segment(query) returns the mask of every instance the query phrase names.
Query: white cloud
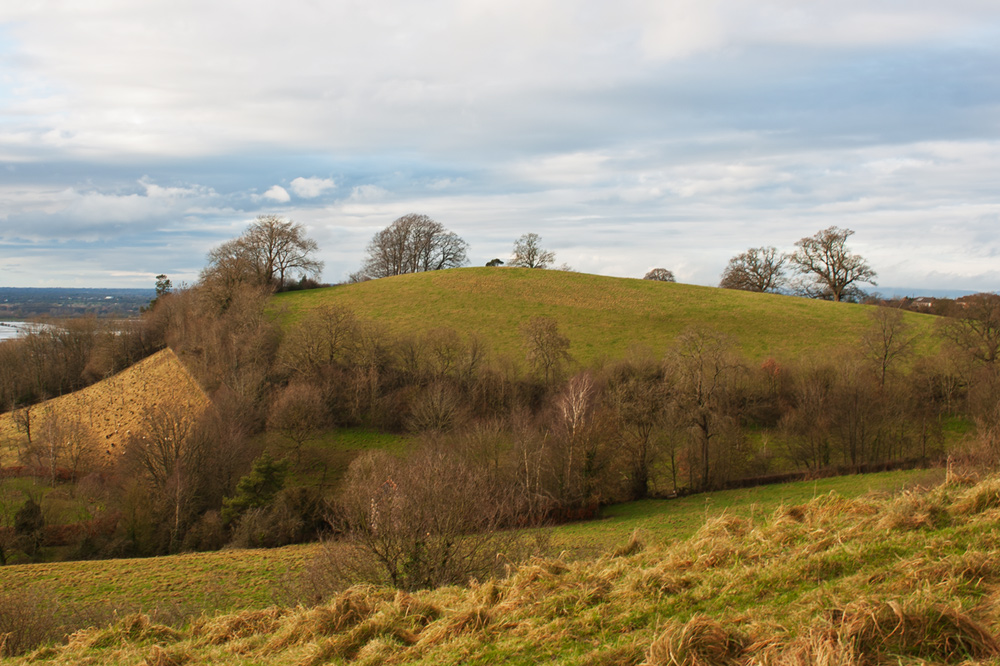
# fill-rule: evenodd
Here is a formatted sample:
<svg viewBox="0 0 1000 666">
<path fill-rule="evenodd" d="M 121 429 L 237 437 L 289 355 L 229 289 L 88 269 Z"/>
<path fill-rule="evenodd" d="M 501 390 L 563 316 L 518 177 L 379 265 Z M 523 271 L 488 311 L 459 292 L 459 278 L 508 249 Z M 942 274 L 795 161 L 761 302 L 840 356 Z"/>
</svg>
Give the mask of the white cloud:
<svg viewBox="0 0 1000 666">
<path fill-rule="evenodd" d="M 301 177 L 297 177 L 291 181 L 290 186 L 294 193 L 298 196 L 304 198 L 314 198 L 319 196 L 325 192 L 336 187 L 335 181 L 331 179 L 325 179 L 314 177 L 307 178 Z"/>
<path fill-rule="evenodd" d="M 388 191 L 378 186 L 369 184 L 353 187 L 349 200 L 353 202 L 381 201 L 388 195 Z"/>
<path fill-rule="evenodd" d="M 281 203 L 289 202 L 291 198 L 287 191 L 282 187 L 278 185 L 274 185 L 263 194 L 262 197 L 269 200 Z"/>
</svg>

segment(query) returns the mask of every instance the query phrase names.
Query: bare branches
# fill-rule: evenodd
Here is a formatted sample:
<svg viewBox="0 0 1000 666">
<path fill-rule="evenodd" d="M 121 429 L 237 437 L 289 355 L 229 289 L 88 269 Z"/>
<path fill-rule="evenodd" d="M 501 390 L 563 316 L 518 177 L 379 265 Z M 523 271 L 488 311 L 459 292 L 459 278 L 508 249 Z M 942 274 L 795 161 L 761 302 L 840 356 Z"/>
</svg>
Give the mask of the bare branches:
<svg viewBox="0 0 1000 666">
<path fill-rule="evenodd" d="M 965 298 L 966 305 L 960 317 L 945 320 L 944 335 L 968 358 L 978 364 L 993 366 L 1000 360 L 1000 295 L 989 293 L 983 293 Z"/>
<path fill-rule="evenodd" d="M 856 284 L 861 282 L 877 285 L 874 281 L 877 275 L 864 258 L 850 252 L 846 246 L 846 240 L 854 234 L 853 230 L 832 226 L 817 233 L 813 236 L 800 239 L 795 245 L 799 248 L 790 258 L 798 272 L 814 281 L 814 286 L 806 285 L 808 294 L 819 297 L 828 296 L 835 301 L 840 301 L 857 291 Z"/>
<path fill-rule="evenodd" d="M 286 286 L 288 278 L 297 273 L 304 277 L 318 277 L 324 264 L 311 256 L 318 250 L 317 242 L 306 237 L 304 226 L 274 215 L 260 215 L 240 237 L 228 241 L 212 249 L 208 256 L 209 263 L 201 273 L 201 283 L 217 294 L 217 299 L 224 304 L 235 289 L 244 284 L 282 289 Z"/>
<path fill-rule="evenodd" d="M 555 261 L 555 253 L 544 249 L 540 246 L 540 235 L 533 233 L 527 233 L 518 238 L 514 245 L 512 256 L 508 265 L 514 267 L 545 269 Z"/>
<path fill-rule="evenodd" d="M 723 288 L 759 292 L 778 292 L 786 282 L 785 265 L 789 256 L 779 253 L 774 246 L 768 247 L 751 248 L 744 252 L 731 258 L 722 276 L 719 286 Z"/>
<path fill-rule="evenodd" d="M 663 268 L 654 268 L 647 272 L 643 279 L 648 280 L 668 282 L 676 282 L 675 276 L 670 270 Z"/>
<path fill-rule="evenodd" d="M 544 379 L 546 383 L 553 381 L 560 375 L 563 364 L 571 359 L 569 352 L 570 340 L 558 332 L 558 323 L 552 318 L 539 316 L 531 318 L 521 329 L 528 361 Z"/>
<path fill-rule="evenodd" d="M 391 225 L 376 234 L 367 247 L 367 256 L 361 270 L 351 278 L 356 281 L 458 267 L 466 264 L 468 244 L 454 233 L 447 230 L 439 223 L 425 215 L 409 214 L 395 220 Z"/>
</svg>

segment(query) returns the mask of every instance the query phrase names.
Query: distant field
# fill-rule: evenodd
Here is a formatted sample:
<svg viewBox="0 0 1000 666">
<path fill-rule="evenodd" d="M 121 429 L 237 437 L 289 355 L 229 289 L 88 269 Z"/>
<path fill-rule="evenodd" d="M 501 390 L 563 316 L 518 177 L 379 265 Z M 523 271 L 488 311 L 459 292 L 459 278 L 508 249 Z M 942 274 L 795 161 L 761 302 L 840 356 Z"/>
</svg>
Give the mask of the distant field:
<svg viewBox="0 0 1000 666">
<path fill-rule="evenodd" d="M 322 486 L 335 484 L 343 477 L 354 458 L 366 451 L 381 450 L 396 454 L 403 453 L 411 439 L 402 435 L 380 432 L 366 428 L 356 427 L 332 430 L 319 433 L 317 437 L 306 442 L 297 456 L 290 442 L 277 433 L 270 432 L 263 435 L 268 450 L 277 457 L 287 457 L 295 463 L 292 467 L 291 477 L 285 483 L 292 485 Z"/>
<path fill-rule="evenodd" d="M 266 550 L 230 550 L 141 559 L 66 562 L 0 567 L 0 589 L 25 589 L 37 585 L 68 601 L 103 602 L 129 609 L 204 609 L 262 608 L 284 601 L 294 594 L 304 572 L 314 560 L 320 546 L 313 544 Z M 676 500 L 652 500 L 606 507 L 598 520 L 550 528 L 552 552 L 564 552 L 571 558 L 589 558 L 623 545 L 634 530 L 640 529 L 646 542 L 663 544 L 689 537 L 709 519 L 721 515 L 743 516 L 768 515 L 781 505 L 797 505 L 833 492 L 845 497 L 856 497 L 871 492 L 888 492 L 936 480 L 927 470 L 860 475 L 698 495 Z"/>
<path fill-rule="evenodd" d="M 347 306 L 361 316 L 383 321 L 394 331 L 423 331 L 448 326 L 462 333 L 474 332 L 490 342 L 495 352 L 516 357 L 522 356 L 520 326 L 532 317 L 542 315 L 555 318 L 571 343 L 571 352 L 582 364 L 623 357 L 634 347 L 647 348 L 661 355 L 678 335 L 689 328 L 709 328 L 734 337 L 749 358 L 821 356 L 844 353 L 855 346 L 859 336 L 870 324 L 868 306 L 678 284 L 557 271 L 507 268 L 467 268 L 407 275 L 330 288 L 281 294 L 274 298 L 275 310 L 283 321 L 291 323 L 310 309 L 329 302 Z M 926 353 L 937 347 L 933 316 L 907 312 L 904 317 L 919 338 L 918 352 Z"/>
<path fill-rule="evenodd" d="M 932 469 L 862 474 L 699 494 L 673 500 L 647 500 L 613 505 L 602 508 L 600 520 L 558 526 L 553 533 L 553 547 L 559 550 L 566 549 L 580 556 L 594 556 L 612 549 L 627 541 L 634 530 L 638 530 L 648 542 L 661 543 L 687 538 L 693 534 L 712 516 L 725 515 L 750 518 L 771 513 L 778 507 L 802 504 L 831 493 L 851 498 L 873 493 L 893 493 L 905 488 L 935 485 L 943 480 L 944 470 Z"/>
<path fill-rule="evenodd" d="M 84 427 L 86 435 L 96 445 L 99 454 L 110 455 L 120 452 L 130 432 L 138 432 L 145 411 L 157 405 L 172 405 L 184 407 L 193 418 L 208 406 L 208 398 L 195 380 L 171 350 L 166 349 L 147 358 L 108 379 L 73 393 L 53 399 L 32 407 L 32 427 L 35 433 L 43 432 L 46 419 L 51 413 L 76 420 Z M 16 463 L 16 444 L 26 436 L 16 428 L 11 412 L 0 414 L 0 465 L 12 465 Z"/>
</svg>

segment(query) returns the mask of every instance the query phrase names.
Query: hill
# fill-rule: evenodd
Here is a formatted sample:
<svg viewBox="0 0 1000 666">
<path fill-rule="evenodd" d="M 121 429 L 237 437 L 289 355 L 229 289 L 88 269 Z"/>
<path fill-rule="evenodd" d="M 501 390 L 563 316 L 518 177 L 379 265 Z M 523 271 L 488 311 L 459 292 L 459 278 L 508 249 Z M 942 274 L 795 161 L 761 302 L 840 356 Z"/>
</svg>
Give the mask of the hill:
<svg viewBox="0 0 1000 666">
<path fill-rule="evenodd" d="M 495 352 L 518 358 L 522 356 L 520 326 L 537 315 L 557 319 L 561 332 L 571 340 L 571 354 L 581 363 L 624 357 L 633 347 L 648 348 L 659 356 L 677 335 L 690 328 L 708 328 L 734 337 L 747 357 L 756 359 L 830 355 L 856 346 L 859 337 L 871 324 L 868 306 L 698 286 L 559 271 L 506 268 L 465 268 L 405 275 L 338 287 L 280 294 L 273 301 L 282 320 L 291 323 L 309 309 L 330 303 L 348 307 L 361 316 L 379 320 L 395 331 L 422 332 L 446 326 L 463 333 L 474 332 L 490 343 Z M 920 340 L 919 349 L 924 353 L 936 347 L 933 316 L 906 312 L 904 317 Z"/>
<path fill-rule="evenodd" d="M 65 647 L 44 648 L 14 663 L 87 663 L 346 664 L 591 664 L 650 665 L 839 663 L 852 664 L 996 663 L 1000 655 L 996 609 L 1000 599 L 994 527 L 1000 516 L 1000 480 L 994 477 L 972 486 L 955 479 L 932 488 L 887 496 L 845 497 L 833 493 L 775 507 L 761 507 L 749 517 L 724 514 L 710 515 L 689 539 L 634 538 L 625 546 L 594 559 L 537 558 L 513 569 L 506 578 L 408 594 L 377 586 L 352 587 L 316 607 L 274 607 L 203 618 L 178 628 L 158 625 L 142 614 L 129 616 L 108 627 L 77 632 Z"/>
<path fill-rule="evenodd" d="M 32 428 L 35 433 L 44 433 L 48 421 L 55 415 L 65 424 L 70 423 L 81 431 L 73 434 L 77 440 L 90 442 L 101 452 L 108 455 L 121 450 L 130 432 L 139 432 L 144 412 L 158 405 L 174 405 L 183 407 L 193 419 L 208 406 L 208 397 L 171 349 L 165 349 L 105 380 L 75 392 L 46 401 L 31 408 Z M 25 435 L 16 427 L 13 414 L 8 412 L 0 415 L 0 465 L 11 465 L 17 462 L 17 447 L 25 443 Z"/>
</svg>

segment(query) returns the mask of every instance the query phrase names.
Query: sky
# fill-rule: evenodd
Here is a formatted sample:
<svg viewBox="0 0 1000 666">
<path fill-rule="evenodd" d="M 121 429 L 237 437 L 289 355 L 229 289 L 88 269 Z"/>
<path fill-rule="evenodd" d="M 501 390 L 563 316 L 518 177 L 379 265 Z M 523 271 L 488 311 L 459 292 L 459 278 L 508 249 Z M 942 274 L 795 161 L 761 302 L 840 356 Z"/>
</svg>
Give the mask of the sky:
<svg viewBox="0 0 1000 666">
<path fill-rule="evenodd" d="M 758 245 L 792 251 L 796 241 L 831 226 L 852 229 L 849 248 L 869 260 L 880 286 L 1000 291 L 1000 4 L 994 0 L 523 0 L 325 1 L 37 0 L 0 3 L 0 286 L 148 287 L 163 272 L 176 284 L 195 282 L 211 248 L 240 234 L 258 214 L 277 214 L 302 224 L 318 245 L 326 282 L 340 282 L 360 266 L 374 233 L 408 212 L 428 215 L 468 241 L 471 266 L 509 257 L 515 238 L 534 231 L 559 262 L 588 273 L 640 278 L 652 267 L 670 268 L 680 282 L 715 286 L 730 257 Z"/>
</svg>

